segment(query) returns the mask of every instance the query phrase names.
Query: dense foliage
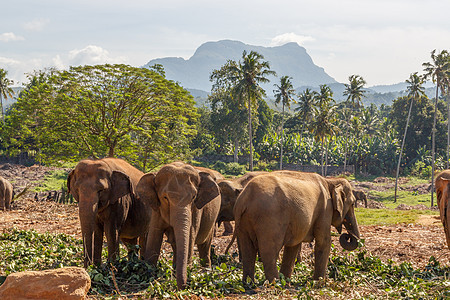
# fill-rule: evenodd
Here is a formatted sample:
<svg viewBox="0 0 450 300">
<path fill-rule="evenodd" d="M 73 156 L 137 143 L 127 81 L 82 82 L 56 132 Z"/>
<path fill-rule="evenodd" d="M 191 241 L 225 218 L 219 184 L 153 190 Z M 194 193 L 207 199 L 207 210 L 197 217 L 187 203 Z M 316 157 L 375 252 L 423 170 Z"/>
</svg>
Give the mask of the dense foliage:
<svg viewBox="0 0 450 300">
<path fill-rule="evenodd" d="M 201 268 L 198 259 L 194 258 L 194 262 L 188 269 L 189 280 L 187 290 L 176 291 L 176 282 L 170 256 L 164 255 L 155 269 L 135 256 L 130 259 L 123 258 L 112 264 L 107 263 L 88 269 L 92 282 L 91 294 L 103 298 L 109 295 L 134 296 L 162 298 L 172 298 L 193 295 L 212 297 L 220 297 L 232 294 L 237 295 L 258 292 L 261 296 L 269 298 L 278 296 L 297 297 L 303 299 L 309 299 L 321 296 L 336 298 L 350 295 L 354 298 L 362 297 L 376 299 L 380 297 L 395 298 L 436 298 L 443 299 L 450 296 L 450 268 L 440 265 L 436 258 L 431 257 L 428 265 L 423 269 L 416 269 L 407 263 L 396 265 L 391 262 L 384 262 L 361 247 L 359 251 L 341 253 L 333 245 L 328 268 L 329 279 L 318 281 L 312 281 L 313 267 L 311 258 L 307 258 L 302 262 L 296 264 L 293 275 L 290 279 L 283 278 L 272 284 L 265 281 L 261 262 L 256 263 L 255 283 L 241 283 L 242 271 L 236 257 L 215 254 L 213 248 L 212 255 L 213 265 L 211 269 Z M 0 267 L 2 275 L 23 270 L 40 270 L 63 266 L 82 265 L 82 241 L 63 234 L 39 234 L 34 231 L 11 230 L 0 235 L 0 247 L 3 257 Z"/>
<path fill-rule="evenodd" d="M 174 82 L 166 80 L 163 75 L 151 69 L 130 67 L 125 65 L 99 65 L 93 66 L 72 67 L 67 71 L 55 71 L 39 72 L 30 77 L 30 81 L 11 110 L 3 131 L 6 149 L 11 153 L 18 151 L 33 151 L 36 157 L 45 161 L 70 160 L 74 161 L 88 157 L 121 156 L 139 165 L 143 169 L 154 166 L 187 153 L 188 137 L 195 133 L 193 122 L 197 116 L 193 100 L 189 93 Z"/>
</svg>

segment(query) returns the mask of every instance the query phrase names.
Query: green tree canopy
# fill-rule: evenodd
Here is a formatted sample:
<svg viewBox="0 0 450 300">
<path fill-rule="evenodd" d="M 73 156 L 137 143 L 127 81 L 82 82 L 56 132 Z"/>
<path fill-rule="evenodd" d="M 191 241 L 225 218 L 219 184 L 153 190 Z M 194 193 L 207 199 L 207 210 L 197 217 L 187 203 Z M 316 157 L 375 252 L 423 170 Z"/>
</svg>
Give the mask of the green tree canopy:
<svg viewBox="0 0 450 300">
<path fill-rule="evenodd" d="M 159 72 L 145 68 L 137 68 L 125 65 L 107 65 L 72 67 L 66 71 L 41 72 L 32 76 L 28 85 L 13 108 L 8 122 L 10 143 L 25 150 L 35 150 L 43 160 L 77 160 L 88 157 L 120 156 L 139 164 L 144 168 L 166 161 L 174 157 L 179 157 L 188 150 L 188 139 L 195 131 L 192 123 L 197 116 L 192 96 L 177 84 L 164 78 Z M 32 144 L 24 142 L 32 140 Z"/>
</svg>

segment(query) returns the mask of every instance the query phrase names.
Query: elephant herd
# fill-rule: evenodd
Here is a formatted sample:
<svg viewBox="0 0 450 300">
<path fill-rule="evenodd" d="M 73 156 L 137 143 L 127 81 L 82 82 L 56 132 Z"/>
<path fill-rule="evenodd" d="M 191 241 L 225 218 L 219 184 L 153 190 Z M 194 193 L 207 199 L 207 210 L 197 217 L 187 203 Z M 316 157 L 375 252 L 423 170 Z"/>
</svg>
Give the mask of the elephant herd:
<svg viewBox="0 0 450 300">
<path fill-rule="evenodd" d="M 106 236 L 109 262 L 117 258 L 121 240 L 131 252 L 138 244 L 141 258 L 155 266 L 159 258 L 164 234 L 173 249 L 173 264 L 176 271 L 177 288 L 184 289 L 187 282 L 187 267 L 192 258 L 195 243 L 202 266 L 211 266 L 210 248 L 218 223 L 236 221 L 231 245 L 236 238 L 243 267 L 243 281 L 254 280 L 256 255 L 262 260 L 266 279 L 271 281 L 279 277 L 277 262 L 280 251 L 284 248 L 280 271 L 286 277 L 290 277 L 303 242 L 314 242 L 314 279 L 325 277 L 331 246 L 331 225 L 342 235 L 339 240 L 342 247 L 348 250 L 356 250 L 360 234 L 354 210 L 357 198 L 367 202 L 366 196 L 355 191 L 346 179 L 325 177 L 312 173 L 290 171 L 252 172 L 233 180 L 224 179 L 220 173 L 210 169 L 192 166 L 182 162 L 176 162 L 165 165 L 157 172 L 145 174 L 122 159 L 106 158 L 97 160 L 81 160 L 69 174 L 67 180 L 68 191 L 78 203 L 83 243 L 84 265 L 100 264 L 103 241 Z M 450 248 L 450 236 L 448 224 L 450 224 L 450 169 L 438 175 L 436 179 L 436 188 L 438 203 L 447 241 Z M 9 208 L 10 203 L 4 198 L 10 185 L 0 177 L 0 208 Z M 341 234 L 344 226 L 347 232 Z"/>
<path fill-rule="evenodd" d="M 346 249 L 355 250 L 360 236 L 354 212 L 355 199 L 350 182 L 341 178 L 325 178 L 317 174 L 289 171 L 251 172 L 235 180 L 226 180 L 216 171 L 179 162 L 164 165 L 158 172 L 144 174 L 123 160 L 112 158 L 96 160 L 81 160 L 69 174 L 67 181 L 68 190 L 78 202 L 84 250 L 84 265 L 100 264 L 103 240 L 106 235 L 109 261 L 117 258 L 120 240 L 129 248 L 139 243 L 141 257 L 154 265 L 158 262 L 164 234 L 173 249 L 173 263 L 176 271 L 177 287 L 182 290 L 187 284 L 187 266 L 191 260 L 196 245 L 202 265 L 211 266 L 210 250 L 217 223 L 235 220 L 234 240 L 237 236 L 238 246 L 243 265 L 243 280 L 253 279 L 257 253 L 263 262 L 266 278 L 272 280 L 279 277 L 276 264 L 279 253 L 284 246 L 281 272 L 287 277 L 291 276 L 295 260 L 303 242 L 315 241 L 315 265 L 314 278 L 324 277 L 331 246 L 330 226 L 334 226 L 340 233 L 343 224 L 349 233 L 341 236 L 340 243 Z"/>
</svg>

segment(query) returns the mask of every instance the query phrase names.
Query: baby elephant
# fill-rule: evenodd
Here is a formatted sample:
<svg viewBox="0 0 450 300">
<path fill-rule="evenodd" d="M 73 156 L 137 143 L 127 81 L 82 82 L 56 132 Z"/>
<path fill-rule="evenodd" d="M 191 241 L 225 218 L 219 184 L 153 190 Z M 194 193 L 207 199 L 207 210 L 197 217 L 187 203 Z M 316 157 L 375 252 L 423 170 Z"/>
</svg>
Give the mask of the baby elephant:
<svg viewBox="0 0 450 300">
<path fill-rule="evenodd" d="M 365 207 L 366 209 L 368 204 L 367 201 L 367 197 L 364 191 L 360 190 L 353 190 L 353 196 L 354 194 L 356 200 L 355 203 L 355 207 L 357 207 L 357 201 L 360 200 L 364 202 Z"/>
<path fill-rule="evenodd" d="M 349 234 L 342 234 L 340 241 L 342 247 L 348 250 L 355 250 L 360 236 L 354 212 L 354 199 L 351 186 L 347 180 L 339 178 L 325 178 L 315 173 L 290 172 L 292 173 L 275 173 L 256 177 L 248 183 L 237 199 L 234 209 L 234 213 L 236 220 L 236 232 L 242 254 L 243 272 L 243 281 L 246 282 L 247 278 L 254 279 L 256 253 L 259 253 L 264 266 L 265 275 L 267 280 L 272 281 L 279 276 L 276 263 L 280 250 L 285 247 L 280 271 L 287 277 L 291 276 L 297 254 L 303 242 L 315 241 L 314 255 L 315 259 L 314 280 L 326 276 L 326 269 L 331 247 L 331 237 L 330 230 L 332 225 L 341 233 L 343 223 Z"/>
<path fill-rule="evenodd" d="M 7 180 L 4 178 L 0 176 L 0 209 L 5 210 L 10 210 L 13 197 L 14 197 L 14 193 L 12 184 Z"/>
</svg>

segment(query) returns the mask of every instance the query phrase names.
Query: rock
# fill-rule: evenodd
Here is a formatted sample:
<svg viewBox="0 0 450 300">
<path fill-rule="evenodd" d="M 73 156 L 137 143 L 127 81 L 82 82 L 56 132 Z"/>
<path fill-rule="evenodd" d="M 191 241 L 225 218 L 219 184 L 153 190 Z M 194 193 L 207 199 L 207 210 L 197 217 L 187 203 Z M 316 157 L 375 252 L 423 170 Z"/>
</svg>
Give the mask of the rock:
<svg viewBox="0 0 450 300">
<path fill-rule="evenodd" d="M 89 276 L 83 268 L 75 267 L 62 268 L 42 271 L 27 271 L 10 274 L 0 288 L 0 299 L 6 300 L 11 299 L 85 299 L 91 285 L 91 281 Z"/>
</svg>

